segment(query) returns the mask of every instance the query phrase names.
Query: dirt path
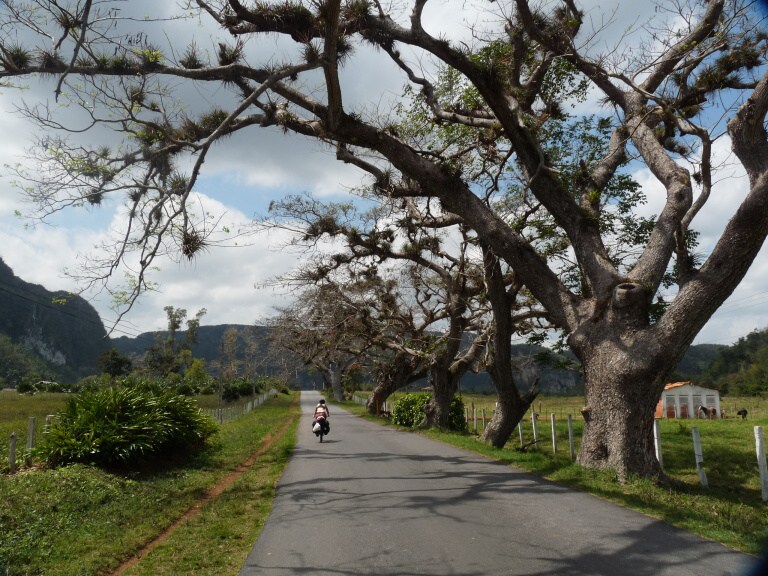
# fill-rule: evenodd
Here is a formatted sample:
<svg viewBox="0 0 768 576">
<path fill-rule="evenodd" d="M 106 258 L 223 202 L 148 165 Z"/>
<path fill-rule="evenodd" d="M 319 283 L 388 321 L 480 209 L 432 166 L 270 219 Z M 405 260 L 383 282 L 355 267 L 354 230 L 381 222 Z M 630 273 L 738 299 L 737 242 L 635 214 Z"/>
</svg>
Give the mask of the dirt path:
<svg viewBox="0 0 768 576">
<path fill-rule="evenodd" d="M 182 525 L 199 514 L 203 507 L 221 495 L 235 483 L 248 469 L 254 465 L 257 459 L 265 453 L 284 436 L 288 429 L 298 416 L 294 415 L 285 422 L 276 434 L 268 434 L 260 444 L 259 448 L 234 470 L 228 473 L 209 489 L 203 497 L 196 501 L 188 511 L 165 529 L 156 537 L 140 549 L 129 559 L 115 569 L 109 576 L 119 576 L 137 564 L 155 548 L 162 543 Z"/>
</svg>

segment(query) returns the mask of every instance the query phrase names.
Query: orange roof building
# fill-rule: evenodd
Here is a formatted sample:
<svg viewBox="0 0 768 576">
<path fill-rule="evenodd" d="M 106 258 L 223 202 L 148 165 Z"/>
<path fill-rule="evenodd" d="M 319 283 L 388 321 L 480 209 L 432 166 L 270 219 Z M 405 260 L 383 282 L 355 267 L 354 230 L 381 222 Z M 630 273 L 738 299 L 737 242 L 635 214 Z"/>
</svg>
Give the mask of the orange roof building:
<svg viewBox="0 0 768 576">
<path fill-rule="evenodd" d="M 696 418 L 700 413 L 700 407 L 702 406 L 710 410 L 714 408 L 714 417 L 720 417 L 721 413 L 719 393 L 717 390 L 701 387 L 689 381 L 672 383 L 665 386 L 664 390 L 657 406 L 655 414 L 655 418 Z"/>
</svg>

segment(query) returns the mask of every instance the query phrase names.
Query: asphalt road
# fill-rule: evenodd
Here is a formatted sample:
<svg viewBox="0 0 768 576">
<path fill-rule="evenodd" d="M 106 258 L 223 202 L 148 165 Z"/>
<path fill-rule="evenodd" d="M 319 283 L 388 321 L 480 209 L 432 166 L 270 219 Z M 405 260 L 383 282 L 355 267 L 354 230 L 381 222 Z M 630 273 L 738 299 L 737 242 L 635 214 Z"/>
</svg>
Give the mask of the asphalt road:
<svg viewBox="0 0 768 576">
<path fill-rule="evenodd" d="M 294 456 L 281 479 L 272 514 L 240 573 L 244 576 L 325 575 L 549 575 L 570 576 L 595 575 L 680 576 L 745 575 L 753 559 L 660 522 L 594 497 L 544 481 L 526 473 L 410 433 L 392 430 L 366 422 L 331 405 L 331 434 L 320 444 L 310 430 L 311 413 L 320 394 L 304 391 L 301 402 L 305 413 Z"/>
</svg>

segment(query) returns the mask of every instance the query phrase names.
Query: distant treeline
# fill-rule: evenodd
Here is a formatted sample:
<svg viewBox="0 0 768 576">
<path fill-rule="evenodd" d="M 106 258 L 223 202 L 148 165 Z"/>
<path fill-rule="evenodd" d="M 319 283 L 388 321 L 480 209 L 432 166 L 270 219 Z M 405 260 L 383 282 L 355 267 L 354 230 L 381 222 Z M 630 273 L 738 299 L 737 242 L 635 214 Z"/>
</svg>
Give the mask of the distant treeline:
<svg viewBox="0 0 768 576">
<path fill-rule="evenodd" d="M 754 396 L 768 394 L 768 328 L 761 331 L 755 331 L 746 336 L 741 338 L 734 345 L 721 347 L 718 352 L 703 371 L 698 379 L 699 384 L 718 389 L 721 393 L 742 396 Z"/>
</svg>

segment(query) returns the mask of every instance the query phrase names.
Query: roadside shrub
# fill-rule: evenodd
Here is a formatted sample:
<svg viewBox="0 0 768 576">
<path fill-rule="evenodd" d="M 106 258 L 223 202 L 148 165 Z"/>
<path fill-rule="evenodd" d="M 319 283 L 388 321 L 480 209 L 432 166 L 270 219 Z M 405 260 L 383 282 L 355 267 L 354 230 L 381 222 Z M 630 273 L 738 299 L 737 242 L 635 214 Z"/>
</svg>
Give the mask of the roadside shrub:
<svg viewBox="0 0 768 576">
<path fill-rule="evenodd" d="M 425 409 L 431 398 L 431 394 L 427 393 L 409 393 L 397 400 L 392 411 L 392 421 L 396 424 L 409 427 L 416 427 L 423 419 L 425 415 Z M 454 395 L 449 408 L 448 429 L 464 433 L 468 430 L 465 415 L 464 405 L 462 400 L 459 396 Z"/>
<path fill-rule="evenodd" d="M 451 402 L 449 412 L 449 429 L 459 432 L 468 432 L 468 424 L 466 420 L 465 406 L 461 397 L 455 394 Z"/>
<path fill-rule="evenodd" d="M 216 429 L 216 425 L 208 417 L 201 414 L 196 404 L 188 398 L 169 392 L 159 393 L 148 388 L 134 387 L 116 387 L 94 392 L 83 393 L 70 399 L 65 410 L 56 419 L 38 453 L 51 466 L 73 463 L 90 463 L 105 467 L 130 467 L 168 458 L 200 448 Z"/>
<path fill-rule="evenodd" d="M 397 400 L 392 411 L 392 422 L 398 425 L 409 427 L 415 427 L 423 420 L 426 406 L 431 398 L 431 394 L 420 392 L 418 393 L 410 393 L 406 394 Z"/>
</svg>

